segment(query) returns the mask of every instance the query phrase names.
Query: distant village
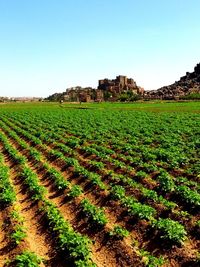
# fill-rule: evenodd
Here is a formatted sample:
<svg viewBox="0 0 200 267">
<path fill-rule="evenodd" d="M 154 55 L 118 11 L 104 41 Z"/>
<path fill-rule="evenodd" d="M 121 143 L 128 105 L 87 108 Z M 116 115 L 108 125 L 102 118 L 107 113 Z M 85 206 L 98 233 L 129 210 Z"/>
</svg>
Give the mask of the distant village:
<svg viewBox="0 0 200 267">
<path fill-rule="evenodd" d="M 61 93 L 56 93 L 46 98 L 51 101 L 58 101 L 60 100 L 72 102 L 93 102 L 112 101 L 125 100 L 129 100 L 129 101 L 138 99 L 144 95 L 144 89 L 137 85 L 135 81 L 131 78 L 126 78 L 128 77 L 120 75 L 111 80 L 106 78 L 101 80 L 99 80 L 97 89 L 90 87 L 83 88 L 79 86 L 67 88 L 65 92 Z"/>
<path fill-rule="evenodd" d="M 0 96 L 0 102 L 34 102 L 41 101 L 44 100 L 40 97 L 6 97 Z"/>
</svg>

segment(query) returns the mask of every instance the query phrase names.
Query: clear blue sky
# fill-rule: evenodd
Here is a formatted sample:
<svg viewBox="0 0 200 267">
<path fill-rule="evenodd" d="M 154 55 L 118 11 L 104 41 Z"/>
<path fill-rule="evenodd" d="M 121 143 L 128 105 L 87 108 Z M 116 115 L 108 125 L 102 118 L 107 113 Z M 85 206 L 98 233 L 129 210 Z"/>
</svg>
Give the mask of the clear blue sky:
<svg viewBox="0 0 200 267">
<path fill-rule="evenodd" d="M 79 85 L 96 87 L 100 78 L 113 78 L 119 74 L 134 78 L 138 84 L 147 90 L 154 89 L 172 83 L 188 71 L 193 71 L 194 66 L 200 61 L 200 0 L 195 0 L 0 0 L 0 96 L 47 96 L 55 92 L 62 92 L 68 87 Z"/>
</svg>

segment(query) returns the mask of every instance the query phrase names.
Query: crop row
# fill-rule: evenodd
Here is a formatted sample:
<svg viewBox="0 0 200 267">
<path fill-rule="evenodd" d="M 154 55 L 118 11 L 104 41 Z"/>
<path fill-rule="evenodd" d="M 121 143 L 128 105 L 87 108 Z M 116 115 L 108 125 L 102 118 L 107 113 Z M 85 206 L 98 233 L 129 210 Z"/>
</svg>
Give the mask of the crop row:
<svg viewBox="0 0 200 267">
<path fill-rule="evenodd" d="M 95 266 L 90 259 L 90 250 L 89 246 L 91 242 L 88 238 L 74 231 L 71 225 L 67 222 L 64 219 L 58 210 L 51 202 L 47 200 L 45 196 L 46 188 L 40 185 L 37 175 L 27 166 L 20 162 L 19 165 L 21 170 L 21 174 L 20 174 L 23 179 L 25 185 L 27 185 L 29 192 L 33 199 L 41 202 L 42 209 L 46 216 L 49 224 L 53 232 L 57 233 L 58 242 L 60 249 L 65 251 L 68 255 L 74 262 L 76 266 Z M 16 157 L 20 158 L 17 151 L 13 148 L 12 150 L 8 150 L 6 149 L 7 152 L 15 161 Z M 4 147 L 8 147 L 10 146 L 8 142 L 6 137 L 2 134 L 0 136 L 3 143 Z M 10 155 L 9 151 L 12 151 Z"/>
<path fill-rule="evenodd" d="M 129 211 L 130 215 L 135 216 L 141 219 L 147 219 L 151 221 L 152 219 L 153 221 L 153 226 L 157 225 L 160 227 L 157 228 L 162 230 L 160 231 L 164 231 L 164 228 L 163 228 L 159 226 L 160 224 L 159 223 L 155 223 L 155 219 L 153 220 L 153 216 L 155 215 L 155 210 L 147 205 L 142 204 L 138 202 L 132 197 L 124 197 L 126 196 L 122 194 L 122 195 L 119 199 L 124 206 L 128 208 L 128 213 Z M 180 228 L 180 232 L 179 234 L 177 230 L 177 238 L 173 237 L 175 236 L 171 234 L 171 230 L 170 230 L 168 235 L 167 234 L 163 235 L 166 237 L 168 236 L 168 238 L 168 239 L 173 241 L 180 242 L 180 243 L 185 239 L 186 233 L 183 227 L 176 222 L 174 222 L 171 220 L 173 225 L 176 225 L 177 223 L 177 229 Z M 69 164 L 72 165 L 70 164 L 74 165 L 74 162 L 73 162 Z M 75 165 L 75 169 L 76 171 L 76 167 L 80 167 Z M 170 223 L 169 224 L 169 229 L 170 229 Z M 123 187 L 120 188 L 123 189 Z M 161 221 L 162 223 L 162 218 Z M 182 233 L 182 237 L 181 235 Z"/>
<path fill-rule="evenodd" d="M 98 123 L 98 131 L 91 131 L 95 138 L 91 138 L 85 135 L 85 131 L 88 132 L 91 124 L 86 124 L 82 127 L 78 127 L 87 119 L 77 115 L 73 117 L 74 121 L 69 124 L 60 118 L 56 121 L 56 114 L 45 114 L 45 118 L 42 114 L 39 118 L 35 118 L 42 130 L 46 126 L 51 131 L 52 124 L 54 128 L 54 132 L 63 132 L 66 130 L 72 134 L 80 137 L 86 140 L 95 140 L 95 143 L 100 144 L 107 142 L 111 146 L 115 145 L 115 149 L 119 150 L 127 152 L 130 156 L 133 152 L 133 156 L 140 154 L 140 158 L 144 160 L 147 159 L 156 153 L 158 157 L 156 160 L 163 161 L 167 164 L 170 164 L 172 167 L 181 164 L 183 165 L 184 161 L 191 158 L 196 159 L 196 154 L 193 148 L 198 145 L 197 138 L 193 139 L 194 134 L 191 130 L 191 125 L 195 123 L 190 119 L 184 122 L 184 124 L 180 122 L 179 118 L 174 116 L 175 123 L 169 127 L 168 121 L 168 117 L 163 115 L 162 122 L 158 116 L 158 118 L 149 114 L 137 114 L 137 121 L 135 118 L 133 123 L 129 118 L 129 128 L 125 129 L 123 123 L 121 128 L 114 124 L 115 120 L 111 121 L 110 120 L 107 128 L 111 128 L 110 133 L 105 126 L 105 122 L 99 122 L 98 117 L 95 123 L 94 118 L 89 115 L 94 127 L 95 128 Z M 185 141 L 185 137 L 189 140 L 191 146 L 189 150 Z M 150 124 L 145 123 L 151 116 L 154 123 Z M 105 121 L 106 121 L 111 114 L 103 114 Z M 114 128 L 118 129 L 113 134 L 112 132 Z M 126 116 L 126 112 L 125 114 L 120 114 L 121 117 Z M 19 120 L 24 120 L 21 116 Z M 70 121 L 68 117 L 65 120 Z M 73 124 L 73 128 L 69 127 Z M 118 121 L 119 125 L 122 123 Z M 82 121 L 79 121 L 81 117 Z M 141 127 L 145 125 L 146 127 Z M 198 134 L 197 129 L 196 132 Z"/>
<path fill-rule="evenodd" d="M 181 195 L 183 200 L 187 203 L 197 208 L 199 207 L 199 194 L 194 190 L 190 190 L 188 187 L 184 186 L 175 186 L 173 179 L 169 176 L 167 172 L 163 170 L 159 176 L 158 177 L 159 186 L 160 192 L 170 192 L 175 191 L 177 195 L 177 196 Z M 158 196 L 156 192 L 154 190 L 150 190 L 142 187 L 141 184 L 138 184 L 131 179 L 124 177 L 121 175 L 117 175 L 117 177 L 114 176 L 113 178 L 119 179 L 124 182 L 133 187 L 141 190 L 144 197 L 150 198 L 157 202 L 158 201 L 162 203 L 167 207 L 176 207 L 173 203 L 168 201 L 164 198 L 162 196 Z M 55 158 L 60 158 L 67 162 L 65 163 L 69 165 L 74 165 L 74 164 L 78 165 L 77 161 L 76 161 L 72 159 L 74 158 L 65 160 L 65 158 L 62 154 L 61 152 L 57 152 L 56 150 L 52 150 L 49 155 Z M 91 179 L 93 183 L 97 183 L 102 190 L 104 188 L 100 180 L 97 175 L 91 175 Z M 101 162 L 92 161 L 94 167 L 98 168 Z M 185 195 L 184 195 L 180 193 L 181 187 L 184 192 L 188 191 L 186 196 L 186 192 Z M 62 151 L 64 147 L 68 148 L 64 145 L 59 143 L 58 145 L 62 145 Z M 23 129 L 23 135 L 27 136 L 27 135 Z M 139 172 L 135 177 L 139 176 Z M 36 138 L 36 143 L 38 143 L 38 141 Z M 22 131 L 18 129 L 19 133 L 20 132 Z M 32 138 L 29 134 L 28 137 Z M 70 154 L 71 156 L 71 151 Z M 86 175 L 87 177 L 87 172 Z"/>
<path fill-rule="evenodd" d="M 127 144 L 126 142 L 123 152 L 127 152 L 128 150 L 129 155 L 125 157 L 125 154 L 120 154 L 119 149 L 117 152 L 111 149 L 109 149 L 98 144 L 87 144 L 87 146 L 82 145 L 85 141 L 81 139 L 71 136 L 71 138 L 64 138 L 63 135 L 59 134 L 59 131 L 55 133 L 55 130 L 53 133 L 49 131 L 45 131 L 45 134 L 40 132 L 38 135 L 39 127 L 35 127 L 37 128 L 36 132 L 32 127 L 31 132 L 35 134 L 45 141 L 50 142 L 53 140 L 61 140 L 72 148 L 81 146 L 81 150 L 86 153 L 90 155 L 95 155 L 101 158 L 101 160 L 105 160 L 108 161 L 115 166 L 121 168 L 128 171 L 128 170 L 132 171 L 130 166 L 124 164 L 122 161 L 129 163 L 134 164 L 137 168 L 142 169 L 148 172 L 151 171 L 155 172 L 163 168 L 156 166 L 156 157 L 151 158 L 153 154 L 147 149 L 149 148 L 144 147 L 144 153 L 142 146 L 138 145 L 134 148 L 133 144 Z M 185 177 L 178 177 L 174 181 L 187 186 L 192 186 L 192 189 L 197 188 L 198 191 L 200 188 L 197 182 L 190 181 Z M 144 179 L 147 175 L 147 173 L 139 171 L 136 175 L 142 179 Z M 165 151 L 163 150 L 160 155 L 162 155 L 162 158 L 157 158 L 157 160 L 164 160 L 164 155 Z M 112 158 L 111 155 L 119 157 L 120 161 Z M 63 150 L 63 149 L 67 150 L 59 143 L 59 148 Z M 146 159 L 152 161 L 152 163 L 146 162 L 145 163 Z M 23 123 L 28 126 L 26 119 Z M 131 157 L 130 155 L 132 154 L 133 148 L 135 151 Z M 153 153 L 155 153 L 155 146 L 153 149 Z M 46 125 L 44 123 L 43 127 L 44 129 Z M 178 155 L 181 153 L 177 153 Z M 181 162 L 183 163 L 183 159 Z"/>
<path fill-rule="evenodd" d="M 104 214 L 103 215 L 103 210 L 101 210 L 92 205 L 90 202 L 85 199 L 81 203 L 82 209 L 88 218 L 98 226 L 104 225 L 107 221 Z M 33 179 L 32 176 L 34 176 L 34 175 L 30 173 L 28 176 L 29 177 L 27 182 L 30 183 L 31 186 L 29 186 L 30 189 L 34 199 L 39 199 L 44 197 L 43 194 L 45 194 L 45 189 L 40 186 L 37 186 L 38 182 L 39 181 L 34 181 L 37 179 Z M 118 228 L 114 228 L 112 232 L 116 234 L 114 235 L 120 236 L 121 233 L 116 231 Z M 149 254 L 149 259 L 156 261 L 157 258 L 154 257 Z M 10 134 L 13 138 L 14 136 L 16 137 L 14 133 L 11 132 L 13 131 L 9 131 Z M 124 231 L 123 228 L 119 228 L 123 232 Z M 25 172 L 29 172 L 30 170 L 29 171 L 25 170 Z M 25 147 L 25 144 L 23 144 L 23 147 Z M 26 184 L 26 180 L 25 178 L 25 182 Z M 38 154 L 39 156 L 41 155 L 39 154 Z"/>
<path fill-rule="evenodd" d="M 25 160 L 41 179 L 41 184 L 46 184 L 46 179 L 52 181 L 54 190 L 59 191 L 59 200 L 63 199 L 68 200 L 64 196 L 72 192 L 72 184 L 78 185 L 78 190 L 74 190 L 76 198 L 73 205 L 81 214 L 82 218 L 97 229 L 99 234 L 108 230 L 110 238 L 122 238 L 125 243 L 134 243 L 134 248 L 143 263 L 148 266 L 158 266 L 163 264 L 162 258 L 155 258 L 147 251 L 152 251 L 152 246 L 158 249 L 153 252 L 154 255 L 162 255 L 177 262 L 177 257 L 184 266 L 184 260 L 190 258 L 193 265 L 199 236 L 199 201 L 200 187 L 198 177 L 200 173 L 199 132 L 200 126 L 197 114 L 158 114 L 126 111 L 82 110 L 56 108 L 52 110 L 29 111 L 5 112 L 2 116 L 1 127 L 9 138 L 10 143 L 25 156 Z M 171 249 L 167 246 L 178 243 L 184 246 L 180 249 L 176 245 Z M 116 219 L 120 219 L 118 226 L 111 222 Z M 187 252 L 187 246 L 190 242 L 190 256 Z M 98 230 L 98 226 L 103 225 L 103 230 Z M 109 218 L 108 224 L 103 222 Z M 139 242 L 133 241 L 134 236 Z M 183 242 L 188 238 L 189 242 Z M 47 187 L 51 189 L 48 182 Z M 92 186 L 92 190 L 87 189 Z M 72 205 L 69 201 L 67 205 Z M 129 234 L 126 229 L 130 230 Z M 160 244 L 159 248 L 156 243 Z"/>
</svg>

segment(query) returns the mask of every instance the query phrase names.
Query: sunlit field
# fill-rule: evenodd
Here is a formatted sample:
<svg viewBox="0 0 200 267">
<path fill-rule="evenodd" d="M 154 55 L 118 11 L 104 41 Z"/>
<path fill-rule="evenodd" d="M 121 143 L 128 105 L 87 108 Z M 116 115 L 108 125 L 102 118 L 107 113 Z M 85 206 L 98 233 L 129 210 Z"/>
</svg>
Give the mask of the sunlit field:
<svg viewBox="0 0 200 267">
<path fill-rule="evenodd" d="M 110 267 L 165 266 L 199 266 L 200 260 L 200 102 L 155 102 L 121 103 L 80 103 L 76 104 L 62 103 L 0 103 L 0 252 L 0 266 L 13 266 L 31 259 L 33 266 L 55 267 L 60 266 L 100 266 Z"/>
</svg>

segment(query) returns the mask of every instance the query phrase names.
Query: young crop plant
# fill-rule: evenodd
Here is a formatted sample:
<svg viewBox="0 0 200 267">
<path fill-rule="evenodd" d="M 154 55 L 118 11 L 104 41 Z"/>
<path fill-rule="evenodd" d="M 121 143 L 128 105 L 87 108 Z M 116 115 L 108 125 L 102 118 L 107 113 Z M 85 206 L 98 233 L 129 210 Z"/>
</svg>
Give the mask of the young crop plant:
<svg viewBox="0 0 200 267">
<path fill-rule="evenodd" d="M 16 194 L 9 180 L 9 169 L 8 167 L 1 164 L 0 165 L 0 203 L 3 205 L 9 205 L 13 204 L 16 199 Z"/>
<path fill-rule="evenodd" d="M 200 231 L 200 220 L 198 220 L 195 225 L 196 225 L 197 229 L 198 227 Z"/>
<path fill-rule="evenodd" d="M 178 183 L 180 185 L 189 186 L 187 187 L 192 187 L 192 188 L 197 190 L 200 189 L 200 185 L 199 183 L 192 180 L 187 179 L 189 178 L 183 177 L 176 177 L 176 183 Z"/>
<path fill-rule="evenodd" d="M 109 234 L 110 236 L 115 238 L 121 240 L 129 235 L 129 231 L 122 227 L 118 225 L 115 225 L 112 231 L 109 232 Z"/>
<path fill-rule="evenodd" d="M 42 157 L 40 152 L 39 152 L 34 148 L 29 148 L 29 153 L 32 158 L 37 162 L 40 162 Z"/>
<path fill-rule="evenodd" d="M 192 216 L 189 212 L 181 210 L 172 210 L 172 214 L 176 216 L 174 217 L 178 220 L 179 219 L 186 219 L 184 220 L 188 219 L 191 219 L 192 217 Z"/>
<path fill-rule="evenodd" d="M 78 260 L 76 261 L 75 262 L 75 266 L 78 267 L 97 267 L 97 265 L 90 260 Z"/>
<path fill-rule="evenodd" d="M 79 165 L 78 165 L 76 166 L 75 166 L 74 170 L 74 174 L 77 176 L 82 176 L 84 178 L 88 178 L 89 174 L 89 171 L 87 170 L 83 167 Z"/>
<path fill-rule="evenodd" d="M 11 235 L 11 238 L 14 243 L 18 245 L 19 244 L 20 244 L 23 239 L 24 241 L 24 239 L 27 235 L 26 229 L 23 225 L 17 224 L 14 228 L 14 230 Z"/>
<path fill-rule="evenodd" d="M 24 219 L 21 215 L 18 210 L 18 207 L 14 205 L 13 209 L 10 213 L 10 215 L 11 219 L 18 223 L 23 224 L 24 220 Z"/>
<path fill-rule="evenodd" d="M 144 162 L 148 162 L 148 163 L 156 160 L 157 156 L 156 158 L 156 155 L 147 150 L 148 151 L 144 151 L 142 154 L 143 160 Z"/>
<path fill-rule="evenodd" d="M 104 165 L 105 167 L 104 163 L 90 160 L 89 163 L 92 167 L 93 169 L 97 171 L 100 170 L 104 169 Z"/>
<path fill-rule="evenodd" d="M 140 219 L 152 220 L 156 213 L 156 210 L 148 205 L 143 204 L 137 201 L 134 197 L 125 195 L 125 190 L 123 186 L 117 185 L 115 185 L 111 187 L 110 194 L 111 199 L 121 200 L 119 201 L 123 204 L 122 205 L 128 208 L 128 212 L 131 216 L 135 216 Z"/>
<path fill-rule="evenodd" d="M 176 190 L 176 194 L 181 197 L 181 199 L 191 206 L 196 208 L 199 209 L 200 207 L 200 194 L 194 190 L 192 190 L 188 187 L 183 185 L 184 186 L 177 186 Z"/>
<path fill-rule="evenodd" d="M 126 169 L 127 168 L 126 163 L 125 165 L 122 161 L 116 160 L 115 160 L 111 158 L 109 161 L 114 164 L 115 167 L 119 169 Z"/>
<path fill-rule="evenodd" d="M 97 174 L 89 171 L 83 167 L 79 165 L 79 163 L 75 166 L 74 170 L 74 174 L 78 176 L 82 176 L 83 178 L 88 179 L 91 183 L 92 185 L 97 186 L 100 190 L 104 190 L 106 189 L 106 185 L 102 182 L 100 175 Z"/>
<path fill-rule="evenodd" d="M 194 227 L 195 234 L 200 238 L 200 220 L 199 220 L 195 222 Z"/>
<path fill-rule="evenodd" d="M 135 175 L 138 179 L 138 180 L 142 180 L 146 178 L 147 177 L 147 173 L 141 170 L 142 171 L 138 171 Z"/>
<path fill-rule="evenodd" d="M 89 172 L 88 175 L 88 180 L 91 180 L 89 181 L 93 184 L 91 185 L 97 186 L 100 190 L 104 190 L 106 189 L 106 185 L 102 182 L 101 178 L 98 174 L 91 172 Z"/>
<path fill-rule="evenodd" d="M 16 267 L 40 267 L 41 262 L 42 264 L 42 259 L 34 253 L 29 251 L 24 251 L 24 252 L 16 256 L 14 260 L 13 259 L 13 263 L 14 263 Z"/>
<path fill-rule="evenodd" d="M 43 200 L 43 205 L 41 208 L 46 216 L 50 227 L 58 236 L 58 244 L 61 250 L 66 251 L 69 255 L 70 258 L 75 262 L 79 262 L 79 267 L 81 262 L 86 264 L 82 266 L 93 266 L 90 258 L 90 249 L 89 247 L 91 243 L 91 240 L 85 236 L 82 235 L 74 231 L 74 230 L 70 224 L 66 221 L 64 219 L 57 208 L 50 202 L 46 200 L 44 202 Z"/>
<path fill-rule="evenodd" d="M 64 178 L 62 174 L 55 169 L 51 167 L 50 167 L 46 164 L 45 163 L 45 167 L 47 170 L 47 174 L 51 180 L 52 179 L 54 182 L 54 183 L 58 190 L 64 190 L 69 187 L 70 183 Z"/>
<path fill-rule="evenodd" d="M 115 154 L 115 150 L 114 152 L 113 150 L 106 147 L 101 146 L 94 144 L 93 143 L 92 147 L 99 151 L 100 151 L 106 154 L 111 155 Z"/>
<path fill-rule="evenodd" d="M 16 195 L 12 187 L 9 183 L 4 183 L 4 188 L 1 188 L 0 191 L 0 203 L 2 203 L 4 205 L 11 205 L 16 199 Z"/>
<path fill-rule="evenodd" d="M 89 241 L 88 238 L 78 233 L 74 232 L 74 230 L 70 229 L 68 229 L 67 232 L 64 232 L 60 233 L 59 237 L 59 241 L 61 249 L 64 250 L 69 251 L 70 253 L 71 258 L 72 258 L 76 261 L 74 262 L 81 260 L 85 263 L 84 264 L 91 262 L 89 258 L 89 254 L 90 252 L 88 249 L 88 245 Z"/>
<path fill-rule="evenodd" d="M 10 122 L 6 122 L 10 125 L 10 127 L 14 128 L 17 133 L 25 137 L 25 139 L 30 140 L 31 143 L 35 145 L 41 145 L 42 143 L 42 141 L 38 138 L 33 135 L 25 130 L 17 126 L 16 126 Z"/>
<path fill-rule="evenodd" d="M 123 180 L 126 179 L 124 175 L 120 174 L 116 174 L 114 171 L 110 170 L 111 171 L 107 171 L 106 174 L 109 179 L 110 180 L 114 182 L 115 183 L 117 183 L 121 181 L 125 181 Z"/>
<path fill-rule="evenodd" d="M 131 203 L 125 203 L 128 208 L 128 212 L 131 216 L 135 216 L 140 219 L 151 220 L 153 219 L 156 214 L 156 210 L 150 206 L 148 205 L 143 204 L 139 202 L 134 202 L 134 201 Z"/>
<path fill-rule="evenodd" d="M 4 144 L 4 148 L 6 151 L 11 157 L 14 163 L 17 164 L 22 165 L 26 163 L 27 161 L 26 157 L 19 155 L 18 151 L 9 144 L 6 137 L 2 135 L 0 135 L 0 139 L 3 143 Z"/>
<path fill-rule="evenodd" d="M 89 200 L 85 199 L 81 201 L 81 204 L 82 210 L 91 222 L 97 226 L 103 227 L 108 221 L 106 217 L 103 209 L 95 206 L 96 205 L 91 204 Z"/>
<path fill-rule="evenodd" d="M 168 200 L 161 195 L 158 197 L 158 201 L 164 205 L 168 210 L 172 210 L 176 208 L 178 205 L 174 202 Z"/>
<path fill-rule="evenodd" d="M 164 172 L 162 171 L 157 178 L 158 182 L 159 182 L 159 186 L 160 190 L 164 191 L 165 192 L 171 192 L 175 190 L 175 184 L 172 178 L 172 176 L 171 178 L 167 172 Z"/>
<path fill-rule="evenodd" d="M 56 143 L 55 149 L 59 149 L 62 153 L 65 153 L 69 156 L 74 156 L 75 155 L 75 151 L 71 148 L 61 143 Z"/>
<path fill-rule="evenodd" d="M 66 167 L 72 167 L 76 168 L 76 166 L 79 166 L 79 163 L 77 159 L 69 157 L 66 157 L 64 161 L 65 161 Z"/>
<path fill-rule="evenodd" d="M 18 144 L 24 149 L 26 149 L 28 146 L 25 141 L 22 140 L 15 132 L 11 131 L 10 132 L 10 128 L 6 126 L 6 127 L 3 128 L 8 132 L 8 136 L 12 138 L 17 141 Z"/>
<path fill-rule="evenodd" d="M 159 267 L 163 266 L 163 265 L 165 262 L 164 258 L 162 256 L 160 257 L 159 258 L 152 255 L 147 251 L 143 249 L 140 249 L 138 253 L 142 260 L 142 261 L 146 267 Z"/>
<path fill-rule="evenodd" d="M 160 234 L 161 238 L 166 240 L 170 242 L 172 244 L 174 243 L 183 244 L 183 243 L 187 238 L 187 233 L 183 225 L 173 220 L 169 219 L 163 219 L 161 218 L 156 221 L 156 219 L 152 224 L 152 226 L 160 232 Z"/>
<path fill-rule="evenodd" d="M 116 200 L 121 200 L 125 199 L 125 188 L 123 186 L 117 185 L 113 185 L 112 187 L 111 185 L 110 194 L 111 199 Z"/>
<path fill-rule="evenodd" d="M 13 205 L 13 209 L 10 213 L 10 219 L 12 223 L 13 227 L 13 230 L 10 237 L 11 237 L 11 240 L 17 245 L 21 243 L 27 235 L 26 229 L 24 225 L 24 217 L 19 213 L 19 209 L 17 205 L 15 204 Z"/>
<path fill-rule="evenodd" d="M 74 148 L 78 148 L 80 144 L 80 139 L 73 137 L 72 137 L 66 141 L 66 144 L 70 147 L 74 149 Z"/>
<path fill-rule="evenodd" d="M 155 172 L 156 172 L 160 169 L 159 168 L 156 164 L 156 162 L 152 163 L 144 163 L 142 167 L 143 170 L 148 173 Z"/>
<path fill-rule="evenodd" d="M 82 188 L 78 185 L 73 185 L 70 190 L 68 194 L 69 197 L 74 198 L 80 196 L 83 192 Z"/>
<path fill-rule="evenodd" d="M 50 159 L 57 160 L 55 159 L 60 159 L 65 160 L 65 156 L 64 158 L 63 153 L 56 150 L 52 150 L 54 149 L 48 151 L 48 158 Z"/>
<path fill-rule="evenodd" d="M 144 198 L 151 199 L 155 202 L 157 202 L 159 198 L 157 192 L 153 190 L 148 189 L 144 187 L 141 189 L 141 190 Z"/>
<path fill-rule="evenodd" d="M 137 167 L 143 164 L 142 159 L 138 156 L 134 156 L 136 157 L 132 158 L 131 162 L 131 166 L 133 167 Z"/>
<path fill-rule="evenodd" d="M 29 167 L 25 166 L 22 171 L 21 174 L 21 175 L 24 179 L 25 184 L 29 187 L 29 190 L 32 194 L 32 199 L 37 200 L 43 200 L 47 191 L 45 187 L 40 185 L 39 182 L 37 175 L 32 171 Z"/>
<path fill-rule="evenodd" d="M 100 154 L 97 150 L 91 147 L 85 146 L 83 146 L 82 148 L 81 146 L 81 150 L 85 153 L 86 153 L 86 155 L 90 156 L 91 155 L 95 155 L 99 156 Z"/>
</svg>

